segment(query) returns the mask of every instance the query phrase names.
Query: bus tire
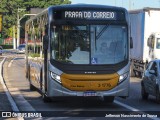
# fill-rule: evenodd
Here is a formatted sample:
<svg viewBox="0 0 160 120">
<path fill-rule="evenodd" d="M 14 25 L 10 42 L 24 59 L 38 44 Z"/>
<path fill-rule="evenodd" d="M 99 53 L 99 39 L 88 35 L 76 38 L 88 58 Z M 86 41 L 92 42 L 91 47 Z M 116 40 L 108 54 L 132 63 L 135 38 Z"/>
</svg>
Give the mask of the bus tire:
<svg viewBox="0 0 160 120">
<path fill-rule="evenodd" d="M 113 103 L 115 97 L 113 96 L 105 96 L 103 97 L 105 102 L 109 103 Z"/>
<path fill-rule="evenodd" d="M 44 92 L 42 95 L 43 102 L 45 103 L 52 102 L 51 98 L 49 96 L 48 98 Z"/>
<path fill-rule="evenodd" d="M 30 83 L 30 90 L 32 91 L 36 91 L 36 90 L 35 86 Z"/>
</svg>

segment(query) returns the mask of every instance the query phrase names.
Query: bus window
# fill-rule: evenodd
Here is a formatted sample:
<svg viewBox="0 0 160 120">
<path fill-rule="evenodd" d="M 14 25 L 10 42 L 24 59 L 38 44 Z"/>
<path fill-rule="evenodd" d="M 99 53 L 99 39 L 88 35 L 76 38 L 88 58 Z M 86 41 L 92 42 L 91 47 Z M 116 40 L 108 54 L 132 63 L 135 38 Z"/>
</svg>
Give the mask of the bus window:
<svg viewBox="0 0 160 120">
<path fill-rule="evenodd" d="M 58 61 L 67 63 L 67 62 L 75 64 L 89 64 L 89 46 L 88 41 L 87 26 L 61 26 L 63 27 L 58 27 L 52 31 L 52 58 Z"/>
<path fill-rule="evenodd" d="M 122 26 L 118 26 L 110 25 L 109 26 L 105 25 L 96 25 L 91 27 L 91 31 L 94 31 L 96 32 L 92 32 L 91 33 L 91 40 L 95 41 L 96 42 L 92 42 L 92 48 L 91 46 L 93 53 L 92 51 L 91 57 L 93 58 L 97 58 L 98 65 L 99 64 L 113 64 L 118 63 L 126 59 L 127 59 L 126 44 L 127 46 L 127 31 L 126 27 Z M 95 26 L 97 28 L 96 31 L 95 30 Z M 95 37 L 97 38 L 94 38 Z"/>
</svg>

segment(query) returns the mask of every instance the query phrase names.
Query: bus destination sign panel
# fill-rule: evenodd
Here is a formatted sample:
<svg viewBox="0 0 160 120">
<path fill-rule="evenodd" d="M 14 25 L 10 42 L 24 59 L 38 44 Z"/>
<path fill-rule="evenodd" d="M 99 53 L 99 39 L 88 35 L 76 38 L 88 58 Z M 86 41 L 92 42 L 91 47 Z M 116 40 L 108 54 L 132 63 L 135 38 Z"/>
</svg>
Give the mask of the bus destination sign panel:
<svg viewBox="0 0 160 120">
<path fill-rule="evenodd" d="M 63 18 L 68 19 L 82 19 L 97 20 L 116 20 L 117 14 L 116 16 L 116 12 L 110 11 L 64 11 Z"/>
</svg>

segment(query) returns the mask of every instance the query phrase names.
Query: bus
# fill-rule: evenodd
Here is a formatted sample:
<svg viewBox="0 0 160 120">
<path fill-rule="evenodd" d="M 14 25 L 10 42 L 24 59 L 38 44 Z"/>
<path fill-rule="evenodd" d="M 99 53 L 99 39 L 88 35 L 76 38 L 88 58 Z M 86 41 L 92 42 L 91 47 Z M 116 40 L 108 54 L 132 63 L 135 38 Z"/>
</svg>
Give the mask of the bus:
<svg viewBox="0 0 160 120">
<path fill-rule="evenodd" d="M 51 6 L 27 21 L 25 25 L 26 56 L 26 76 L 29 81 L 30 86 L 30 90 L 38 90 L 42 95 L 44 102 L 50 101 L 50 99 L 54 100 L 55 98 L 64 96 L 67 97 L 75 96 L 88 97 L 92 97 L 94 96 L 103 98 L 104 101 L 109 102 L 113 102 L 116 97 L 120 97 L 124 98 L 128 97 L 129 93 L 130 72 L 130 51 L 131 45 L 128 13 L 126 9 L 119 7 L 101 5 L 83 4 L 73 4 L 67 5 Z"/>
</svg>

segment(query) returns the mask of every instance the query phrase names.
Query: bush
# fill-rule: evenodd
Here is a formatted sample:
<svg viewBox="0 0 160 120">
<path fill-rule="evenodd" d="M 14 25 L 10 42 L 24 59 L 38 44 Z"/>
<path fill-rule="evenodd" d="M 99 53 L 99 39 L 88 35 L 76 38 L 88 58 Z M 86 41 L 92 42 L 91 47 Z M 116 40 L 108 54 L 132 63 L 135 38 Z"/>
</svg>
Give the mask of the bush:
<svg viewBox="0 0 160 120">
<path fill-rule="evenodd" d="M 28 56 L 34 57 L 32 58 L 36 57 L 40 57 L 40 54 L 36 53 L 32 53 Z"/>
<path fill-rule="evenodd" d="M 0 46 L 2 46 L 3 49 L 13 49 L 13 45 L 1 45 Z"/>
</svg>

